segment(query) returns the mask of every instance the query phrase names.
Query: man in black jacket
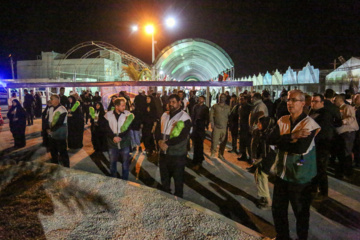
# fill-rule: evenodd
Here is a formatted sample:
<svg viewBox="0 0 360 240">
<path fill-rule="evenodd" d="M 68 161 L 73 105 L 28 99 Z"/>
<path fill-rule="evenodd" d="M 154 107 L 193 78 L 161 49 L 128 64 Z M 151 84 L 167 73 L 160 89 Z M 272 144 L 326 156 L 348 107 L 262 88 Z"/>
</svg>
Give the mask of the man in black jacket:
<svg viewBox="0 0 360 240">
<path fill-rule="evenodd" d="M 50 99 L 51 99 L 51 106 L 49 110 L 49 114 L 47 116 L 47 121 L 46 130 L 49 137 L 49 142 L 51 157 L 52 157 L 51 162 L 57 164 L 61 163 L 65 167 L 70 167 L 69 162 L 69 158 L 67 150 L 67 143 L 66 141 L 68 133 L 67 118 L 68 113 L 65 107 L 60 104 L 60 97 L 57 95 L 52 95 Z"/>
<path fill-rule="evenodd" d="M 246 150 L 250 155 L 250 149 L 251 139 L 249 123 L 249 117 L 251 110 L 251 106 L 248 102 L 249 96 L 244 93 L 240 94 L 239 102 L 240 100 L 240 105 L 238 109 L 239 121 L 239 129 L 240 127 L 239 136 L 240 136 L 239 141 L 240 146 L 239 147 L 239 151 L 241 155 L 241 157 L 237 159 L 239 160 L 246 161 L 247 159 L 247 155 Z"/>
<path fill-rule="evenodd" d="M 334 164 L 335 163 L 336 155 L 338 151 L 338 145 L 335 139 L 335 137 L 337 134 L 335 130 L 335 128 L 340 126 L 342 125 L 342 121 L 339 108 L 333 104 L 332 100 L 335 96 L 335 92 L 331 89 L 326 89 L 324 95 L 324 108 L 330 113 L 331 117 L 332 124 L 334 128 L 334 137 L 331 141 L 331 148 L 330 152 L 331 156 L 328 161 L 332 164 Z"/>
<path fill-rule="evenodd" d="M 229 118 L 229 129 L 231 133 L 232 141 L 232 149 L 227 152 L 231 153 L 237 153 L 237 143 L 239 128 L 239 115 L 238 111 L 240 104 L 238 104 L 236 95 L 232 95 L 231 98 L 231 112 Z"/>
<path fill-rule="evenodd" d="M 194 148 L 193 163 L 197 169 L 201 165 L 203 160 L 204 160 L 203 151 L 203 144 L 205 137 L 205 131 L 208 127 L 209 121 L 209 108 L 204 104 L 205 100 L 205 96 L 200 96 L 198 99 L 199 103 L 194 106 L 191 117 L 193 125 L 193 129 L 192 136 L 191 136 Z"/>
<path fill-rule="evenodd" d="M 25 96 L 24 97 L 24 101 L 23 105 L 26 111 L 27 118 L 28 124 L 28 126 L 33 125 L 33 120 L 34 116 L 33 109 L 33 104 L 35 101 L 34 97 L 30 94 L 29 94 L 27 89 L 25 89 L 24 92 Z"/>
<path fill-rule="evenodd" d="M 159 164 L 161 181 L 164 191 L 171 193 L 170 185 L 172 176 L 174 178 L 175 186 L 175 195 L 179 197 L 183 197 L 183 192 L 184 172 L 186 163 L 187 149 L 187 145 L 191 124 L 190 116 L 181 108 L 181 100 L 179 96 L 175 94 L 169 95 L 169 103 L 170 111 L 166 111 L 161 118 L 161 136 L 157 136 L 157 140 L 159 140 L 160 154 Z"/>
<path fill-rule="evenodd" d="M 61 86 L 59 95 L 60 99 L 60 104 L 66 108 L 68 107 L 69 101 L 67 96 L 65 96 L 65 89 L 66 88 L 62 87 Z"/>
<path fill-rule="evenodd" d="M 309 115 L 312 118 L 318 123 L 321 128 L 321 130 L 315 138 L 317 170 L 317 175 L 314 179 L 314 185 L 316 193 L 319 188 L 319 193 L 316 197 L 320 200 L 324 200 L 328 195 L 327 165 L 330 154 L 331 142 L 334 137 L 334 128 L 332 123 L 331 116 L 330 112 L 324 108 L 324 96 L 320 94 L 313 94 L 311 101 L 311 109 Z"/>
</svg>

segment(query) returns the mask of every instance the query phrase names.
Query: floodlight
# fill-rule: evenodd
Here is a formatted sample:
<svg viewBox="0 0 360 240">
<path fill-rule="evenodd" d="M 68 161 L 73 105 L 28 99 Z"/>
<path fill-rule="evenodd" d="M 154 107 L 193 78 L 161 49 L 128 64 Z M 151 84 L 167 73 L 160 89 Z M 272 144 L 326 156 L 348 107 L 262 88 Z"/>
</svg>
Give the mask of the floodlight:
<svg viewBox="0 0 360 240">
<path fill-rule="evenodd" d="M 170 17 L 166 19 L 166 25 L 169 27 L 173 27 L 175 24 L 175 19 L 171 17 Z"/>
<path fill-rule="evenodd" d="M 155 33 L 154 32 L 154 26 L 152 25 L 146 25 L 145 28 L 146 33 L 151 34 Z"/>
<path fill-rule="evenodd" d="M 132 28 L 133 33 L 134 32 L 138 31 L 138 26 L 137 25 L 133 25 Z"/>
<path fill-rule="evenodd" d="M 162 71 L 160 71 L 161 76 L 164 72 Z"/>
</svg>

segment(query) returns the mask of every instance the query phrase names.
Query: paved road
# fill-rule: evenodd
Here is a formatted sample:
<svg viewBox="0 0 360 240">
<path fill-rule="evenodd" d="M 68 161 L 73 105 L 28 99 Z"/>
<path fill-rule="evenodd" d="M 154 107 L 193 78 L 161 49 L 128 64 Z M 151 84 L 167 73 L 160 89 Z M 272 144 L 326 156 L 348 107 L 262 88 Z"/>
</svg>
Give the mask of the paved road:
<svg viewBox="0 0 360 240">
<path fill-rule="evenodd" d="M 202 167 L 198 170 L 193 170 L 190 165 L 186 169 L 185 177 L 184 198 L 219 213 L 269 237 L 275 236 L 271 210 L 259 210 L 254 203 L 257 198 L 253 175 L 244 170 L 248 165 L 244 162 L 237 161 L 237 156 L 226 152 L 224 161 L 214 158 L 209 159 L 210 142 L 205 139 L 205 160 Z M 330 188 L 329 193 L 330 199 L 321 203 L 313 202 L 311 209 L 310 230 L 310 239 L 360 239 L 360 190 L 359 186 L 329 177 Z M 49 161 L 50 157 L 45 148 L 41 146 L 42 141 L 41 134 L 41 120 L 36 119 L 33 126 L 27 127 L 26 132 L 27 146 L 21 149 L 13 150 L 13 139 L 7 123 L 0 128 L 0 161 Z M 95 154 L 92 148 L 89 126 L 85 126 L 84 135 L 84 148 L 73 151 L 69 151 L 71 168 L 90 172 L 109 176 L 109 163 L 107 153 Z M 158 188 L 160 184 L 160 177 L 156 155 L 148 157 L 143 153 L 137 151 L 133 156 L 131 167 L 130 181 L 136 182 L 154 188 Z M 290 207 L 289 210 L 289 217 L 291 228 L 291 234 L 295 238 L 295 219 Z M 191 162 L 192 155 L 190 151 L 189 162 Z M 118 168 L 121 174 L 121 167 L 119 163 Z M 271 183 L 271 193 L 273 188 Z"/>
</svg>

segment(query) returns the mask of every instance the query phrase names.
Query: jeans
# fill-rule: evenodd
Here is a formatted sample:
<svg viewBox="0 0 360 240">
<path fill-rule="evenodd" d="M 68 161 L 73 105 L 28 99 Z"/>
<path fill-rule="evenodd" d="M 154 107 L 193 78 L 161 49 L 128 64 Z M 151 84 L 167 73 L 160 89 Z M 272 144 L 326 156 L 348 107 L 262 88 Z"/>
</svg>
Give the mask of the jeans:
<svg viewBox="0 0 360 240">
<path fill-rule="evenodd" d="M 129 174 L 130 161 L 130 157 L 129 153 L 130 151 L 130 147 L 126 147 L 121 149 L 115 148 L 111 148 L 109 149 L 110 163 L 110 172 L 111 176 L 116 178 L 117 176 L 117 163 L 118 161 L 122 162 L 122 179 L 124 180 L 128 180 Z"/>
<path fill-rule="evenodd" d="M 131 142 L 132 149 L 133 148 L 137 146 L 140 146 L 141 141 L 140 132 L 139 130 L 130 130 Z"/>
</svg>

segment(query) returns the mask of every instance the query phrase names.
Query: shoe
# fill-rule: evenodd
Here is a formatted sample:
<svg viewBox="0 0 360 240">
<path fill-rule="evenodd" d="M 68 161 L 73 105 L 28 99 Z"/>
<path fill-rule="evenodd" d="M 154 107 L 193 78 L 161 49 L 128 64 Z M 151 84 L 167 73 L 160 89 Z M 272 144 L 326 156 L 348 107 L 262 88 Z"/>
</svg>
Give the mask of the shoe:
<svg viewBox="0 0 360 240">
<path fill-rule="evenodd" d="M 233 150 L 228 150 L 228 153 L 236 153 L 236 150 L 235 150 L 231 149 Z"/>
<path fill-rule="evenodd" d="M 253 165 L 253 166 L 246 168 L 246 170 L 250 173 L 255 173 L 255 172 L 257 168 L 257 167 Z"/>
<path fill-rule="evenodd" d="M 218 158 L 221 160 L 225 160 L 224 156 L 222 155 L 218 155 Z"/>
<path fill-rule="evenodd" d="M 215 158 L 215 153 L 211 153 L 210 158 Z"/>
<path fill-rule="evenodd" d="M 246 155 L 242 154 L 242 156 L 236 159 L 239 161 L 248 161 L 248 159 Z"/>
<path fill-rule="evenodd" d="M 326 194 L 317 193 L 313 199 L 313 201 L 318 202 L 322 202 L 328 199 L 328 195 Z"/>
<path fill-rule="evenodd" d="M 192 168 L 194 171 L 198 171 L 201 165 L 200 163 L 196 163 Z"/>
<path fill-rule="evenodd" d="M 269 198 L 261 197 L 261 198 L 257 200 L 256 206 L 261 209 L 263 210 L 267 210 L 271 208 L 272 204 L 271 199 Z"/>
</svg>

